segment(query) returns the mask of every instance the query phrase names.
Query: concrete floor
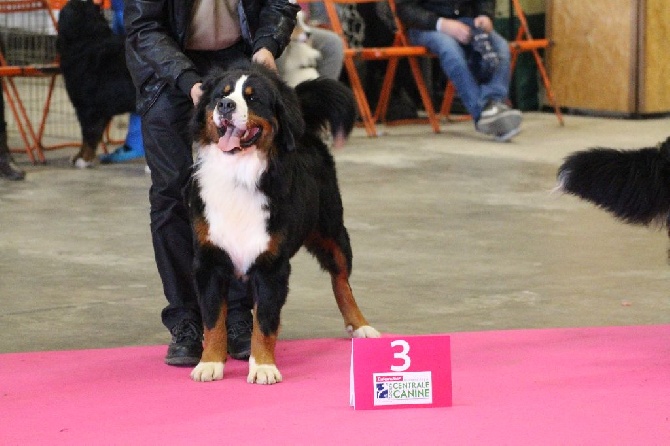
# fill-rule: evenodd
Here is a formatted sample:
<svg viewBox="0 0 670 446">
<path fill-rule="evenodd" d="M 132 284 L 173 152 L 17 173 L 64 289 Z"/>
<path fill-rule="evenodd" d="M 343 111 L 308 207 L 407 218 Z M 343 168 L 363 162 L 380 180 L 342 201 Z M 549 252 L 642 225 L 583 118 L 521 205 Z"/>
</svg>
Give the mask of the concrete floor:
<svg viewBox="0 0 670 446">
<path fill-rule="evenodd" d="M 665 231 L 627 226 L 574 197 L 551 193 L 558 165 L 567 153 L 593 146 L 632 148 L 653 145 L 669 136 L 670 119 L 620 120 L 567 116 L 565 128 L 559 127 L 553 114 L 526 113 L 523 133 L 509 144 L 494 143 L 475 133 L 471 123 L 444 124 L 442 134 L 433 135 L 427 126 L 388 127 L 385 136 L 371 140 L 358 128 L 345 149 L 336 153 L 347 222 L 355 254 L 352 284 L 360 306 L 372 324 L 382 332 L 410 334 L 526 328 L 616 325 L 665 324 L 670 320 L 668 241 Z M 147 193 L 150 181 L 142 163 L 98 167 L 83 171 L 68 167 L 69 148 L 47 153 L 48 165 L 31 166 L 21 153 L 16 158 L 29 174 L 23 183 L 0 182 L 0 352 L 9 352 L 161 344 L 170 340 L 159 316 L 164 301 L 150 243 Z M 290 297 L 283 313 L 282 338 L 337 337 L 345 335 L 327 278 L 308 255 L 301 253 L 294 260 Z"/>
</svg>

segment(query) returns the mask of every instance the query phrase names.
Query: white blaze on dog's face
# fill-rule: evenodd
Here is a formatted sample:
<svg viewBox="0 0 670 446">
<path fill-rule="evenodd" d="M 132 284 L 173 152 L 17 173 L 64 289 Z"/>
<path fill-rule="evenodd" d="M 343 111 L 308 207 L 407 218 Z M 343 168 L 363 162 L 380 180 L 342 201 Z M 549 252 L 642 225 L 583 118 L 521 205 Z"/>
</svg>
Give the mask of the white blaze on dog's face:
<svg viewBox="0 0 670 446">
<path fill-rule="evenodd" d="M 235 154 L 258 148 L 258 143 L 269 138 L 273 137 L 272 125 L 262 111 L 265 101 L 261 98 L 260 85 L 256 85 L 255 79 L 247 75 L 243 75 L 238 78 L 225 82 L 219 94 L 215 94 L 213 98 L 212 122 L 216 126 L 218 138 L 216 144 L 221 151 L 231 154 Z M 252 105 L 256 106 L 256 110 L 252 109 Z"/>
<path fill-rule="evenodd" d="M 218 144 L 220 149 L 227 152 L 233 150 L 241 150 L 242 146 L 241 138 L 253 136 L 247 132 L 248 109 L 247 104 L 242 92 L 245 82 L 249 76 L 242 76 L 236 82 L 231 93 L 221 99 L 214 108 L 213 117 L 214 122 L 217 127 L 226 131 L 219 139 Z"/>
</svg>

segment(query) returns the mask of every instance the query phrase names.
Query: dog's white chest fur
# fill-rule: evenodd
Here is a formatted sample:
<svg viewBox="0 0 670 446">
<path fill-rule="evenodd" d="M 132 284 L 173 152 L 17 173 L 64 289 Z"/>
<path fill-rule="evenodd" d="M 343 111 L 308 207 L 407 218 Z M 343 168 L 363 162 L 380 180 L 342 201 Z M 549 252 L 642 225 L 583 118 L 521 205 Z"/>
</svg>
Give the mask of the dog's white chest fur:
<svg viewBox="0 0 670 446">
<path fill-rule="evenodd" d="M 267 231 L 267 222 L 269 215 L 266 196 L 258 190 L 257 184 L 267 165 L 267 161 L 261 157 L 259 152 L 253 149 L 246 152 L 233 155 L 224 153 L 214 144 L 200 149 L 195 174 L 199 182 L 201 198 L 205 204 L 204 214 L 209 226 L 209 239 L 213 244 L 227 252 L 235 267 L 237 274 L 245 274 L 258 256 L 267 249 L 270 237 Z"/>
</svg>

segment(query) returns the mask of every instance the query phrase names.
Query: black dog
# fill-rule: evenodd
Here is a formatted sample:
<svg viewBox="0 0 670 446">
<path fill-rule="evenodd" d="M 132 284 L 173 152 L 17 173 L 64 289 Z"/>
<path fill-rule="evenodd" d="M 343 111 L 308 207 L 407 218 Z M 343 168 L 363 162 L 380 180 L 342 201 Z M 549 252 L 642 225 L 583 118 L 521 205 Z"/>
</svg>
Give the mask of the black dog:
<svg viewBox="0 0 670 446">
<path fill-rule="evenodd" d="M 291 257 L 303 246 L 316 257 L 323 269 L 330 273 L 333 291 L 347 330 L 353 337 L 378 337 L 379 333 L 369 325 L 356 304 L 348 280 L 353 262 L 348 233 L 343 223 L 343 211 L 333 158 L 321 138 L 324 128 L 329 127 L 336 138 L 348 135 L 354 124 L 355 104 L 351 91 L 337 81 L 320 79 L 304 82 L 294 90 L 281 81 L 275 73 L 255 64 L 249 68 L 215 74 L 204 82 L 202 96 L 192 120 L 194 139 L 198 153 L 190 192 L 190 210 L 195 242 L 195 279 L 204 326 L 204 351 L 200 362 L 190 374 L 196 382 L 222 379 L 226 353 L 227 336 L 225 324 L 229 283 L 236 276 L 246 283 L 255 303 L 248 382 L 266 384 L 280 382 L 282 377 L 275 363 L 275 347 L 280 321 L 280 311 L 287 298 Z"/>
<path fill-rule="evenodd" d="M 70 0 L 60 12 L 58 26 L 57 48 L 60 55 L 60 63 L 67 93 L 74 107 L 81 128 L 82 144 L 79 151 L 72 159 L 72 163 L 78 167 L 90 167 L 95 159 L 97 147 L 108 124 L 114 116 L 135 111 L 136 92 L 126 65 L 124 37 L 113 33 L 99 6 L 94 5 L 91 0 Z"/>
<path fill-rule="evenodd" d="M 559 189 L 589 201 L 604 209 L 626 223 L 645 225 L 653 223 L 669 226 L 670 206 L 670 137 L 656 147 L 633 150 L 618 150 L 606 148 L 598 148 L 574 153 L 567 157 L 558 170 Z"/>
</svg>

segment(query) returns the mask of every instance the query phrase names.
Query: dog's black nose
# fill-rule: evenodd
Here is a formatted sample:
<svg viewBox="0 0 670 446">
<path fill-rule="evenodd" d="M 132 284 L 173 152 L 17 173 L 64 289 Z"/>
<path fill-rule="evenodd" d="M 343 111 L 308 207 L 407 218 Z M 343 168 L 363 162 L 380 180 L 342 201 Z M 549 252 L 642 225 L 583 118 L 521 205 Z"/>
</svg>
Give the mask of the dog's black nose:
<svg viewBox="0 0 670 446">
<path fill-rule="evenodd" d="M 227 114 L 231 113 L 235 110 L 236 106 L 236 105 L 235 101 L 231 99 L 226 97 L 227 98 L 223 98 L 218 102 L 217 107 L 220 114 Z"/>
</svg>

